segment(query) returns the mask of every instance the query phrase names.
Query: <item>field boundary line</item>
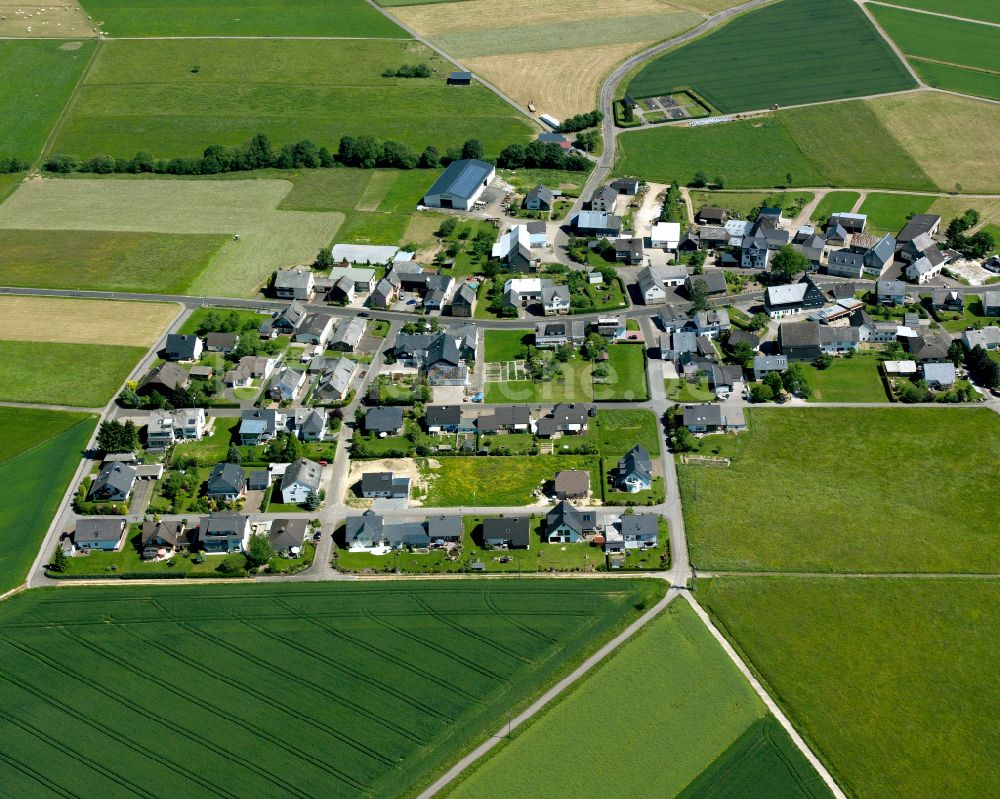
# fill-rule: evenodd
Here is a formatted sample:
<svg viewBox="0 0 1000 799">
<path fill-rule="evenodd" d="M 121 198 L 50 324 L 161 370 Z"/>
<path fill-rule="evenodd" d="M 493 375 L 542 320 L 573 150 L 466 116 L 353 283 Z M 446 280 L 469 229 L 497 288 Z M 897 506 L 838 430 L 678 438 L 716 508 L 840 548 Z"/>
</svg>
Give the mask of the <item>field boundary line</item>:
<svg viewBox="0 0 1000 799">
<path fill-rule="evenodd" d="M 793 742 L 821 777 L 836 799 L 847 799 L 846 794 L 837 784 L 830 773 L 797 731 L 779 706 L 771 697 L 725 636 L 719 631 L 705 611 L 690 592 L 684 592 L 685 598 L 712 635 L 748 682 L 755 692 L 789 735 Z"/>
<path fill-rule="evenodd" d="M 661 613 L 680 591 L 672 588 L 651 608 L 612 639 L 602 646 L 568 675 L 560 680 L 517 716 L 501 727 L 471 752 L 463 757 L 443 775 L 418 795 L 416 799 L 430 799 L 456 780 L 466 769 L 485 756 L 513 731 L 529 720 L 592 670 Z"/>
<path fill-rule="evenodd" d="M 785 571 L 770 571 L 706 570 L 698 573 L 700 578 L 707 579 L 714 577 L 759 577 L 823 579 L 903 579 L 907 580 L 922 579 L 971 579 L 994 580 L 1000 579 L 1000 573 L 984 572 L 820 572 Z"/>
<path fill-rule="evenodd" d="M 901 49 L 882 26 L 863 0 L 855 0 L 855 2 L 879 35 L 902 63 L 920 89 L 929 87 L 922 79 Z"/>
<path fill-rule="evenodd" d="M 892 8 L 903 11 L 922 14 L 930 16 L 939 17 L 956 21 L 1000 28 L 1000 23 L 976 19 L 919 8 L 904 6 L 882 0 L 861 0 L 860 5 L 874 5 Z"/>
</svg>

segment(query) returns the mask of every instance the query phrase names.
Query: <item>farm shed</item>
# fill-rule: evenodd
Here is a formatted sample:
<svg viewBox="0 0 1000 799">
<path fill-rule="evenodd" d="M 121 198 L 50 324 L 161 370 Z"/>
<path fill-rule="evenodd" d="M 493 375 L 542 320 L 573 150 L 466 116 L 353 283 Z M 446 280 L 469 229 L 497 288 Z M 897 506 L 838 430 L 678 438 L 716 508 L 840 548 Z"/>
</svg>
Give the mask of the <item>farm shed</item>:
<svg viewBox="0 0 1000 799">
<path fill-rule="evenodd" d="M 448 166 L 423 197 L 423 204 L 428 207 L 470 210 L 495 176 L 495 168 L 490 164 L 479 160 L 470 159 L 454 161 Z"/>
</svg>

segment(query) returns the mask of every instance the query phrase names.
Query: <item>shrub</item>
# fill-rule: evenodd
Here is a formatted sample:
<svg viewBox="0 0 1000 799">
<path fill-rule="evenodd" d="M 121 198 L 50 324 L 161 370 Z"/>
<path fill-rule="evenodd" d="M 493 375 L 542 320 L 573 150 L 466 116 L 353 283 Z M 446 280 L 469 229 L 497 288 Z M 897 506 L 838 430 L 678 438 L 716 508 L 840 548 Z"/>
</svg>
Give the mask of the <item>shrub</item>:
<svg viewBox="0 0 1000 799">
<path fill-rule="evenodd" d="M 217 570 L 226 574 L 237 574 L 245 571 L 247 564 L 247 559 L 242 553 L 233 553 L 225 557 L 219 565 Z"/>
</svg>

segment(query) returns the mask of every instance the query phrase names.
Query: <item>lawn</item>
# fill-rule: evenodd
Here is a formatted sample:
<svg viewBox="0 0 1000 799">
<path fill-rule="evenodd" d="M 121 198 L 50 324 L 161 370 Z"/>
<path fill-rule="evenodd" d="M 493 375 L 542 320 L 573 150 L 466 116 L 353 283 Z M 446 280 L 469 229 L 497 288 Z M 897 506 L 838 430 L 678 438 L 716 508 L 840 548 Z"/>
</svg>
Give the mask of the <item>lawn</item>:
<svg viewBox="0 0 1000 799">
<path fill-rule="evenodd" d="M 335 151 L 342 135 L 370 135 L 404 143 L 419 151 L 431 144 L 442 152 L 471 138 L 480 139 L 488 154 L 495 155 L 505 144 L 527 141 L 530 128 L 521 116 L 480 83 L 456 93 L 441 76 L 453 66 L 421 44 L 411 41 L 367 40 L 339 41 L 298 39 L 284 40 L 191 39 L 104 41 L 52 149 L 87 156 L 104 153 L 127 158 L 144 149 L 158 157 L 199 156 L 211 144 L 236 145 L 263 131 L 277 146 L 308 138 Z M 383 78 L 382 71 L 406 63 L 426 63 L 440 73 L 427 79 Z"/>
<path fill-rule="evenodd" d="M 680 404 L 710 402 L 715 399 L 715 392 L 709 388 L 707 377 L 700 377 L 693 383 L 684 378 L 669 379 L 665 380 L 666 395 L 667 399 Z"/>
<path fill-rule="evenodd" d="M 423 460 L 417 460 L 422 476 L 429 481 L 427 496 L 422 503 L 426 506 L 451 507 L 472 506 L 487 507 L 500 506 L 526 506 L 538 500 L 532 493 L 554 478 L 556 472 L 571 469 L 590 471 L 592 488 L 600 485 L 600 471 L 597 456 L 550 455 L 552 456 L 443 457 L 432 465 Z"/>
<path fill-rule="evenodd" d="M 134 3 L 123 0 L 84 0 L 85 10 L 100 22 L 102 32 L 114 37 L 174 36 L 297 36 L 407 38 L 407 33 L 363 0 L 338 0 L 335 6 L 318 0 L 269 0 L 249 6 L 234 0 L 172 0 L 157 2 Z"/>
<path fill-rule="evenodd" d="M 690 195 L 695 212 L 705 205 L 717 205 L 729 210 L 735 217 L 746 219 L 752 211 L 762 206 L 779 207 L 785 212 L 785 216 L 794 218 L 802 207 L 812 201 L 814 194 L 806 192 L 736 192 L 692 191 Z"/>
<path fill-rule="evenodd" d="M 649 396 L 646 380 L 646 358 L 644 346 L 637 344 L 616 344 L 609 347 L 607 351 L 609 359 L 606 363 L 609 373 L 605 383 L 594 382 L 593 399 L 597 401 L 646 401 Z"/>
<path fill-rule="evenodd" d="M 0 400 L 64 405 L 87 408 L 102 408 L 115 394 L 146 351 L 144 347 L 6 340 L 0 340 Z"/>
<path fill-rule="evenodd" d="M 697 595 L 787 711 L 793 723 L 829 767 L 847 795 L 871 799 L 975 797 L 992 795 L 998 779 L 996 752 L 1000 743 L 995 711 L 998 700 L 995 672 L 1000 586 L 996 581 L 928 579 L 779 578 L 719 578 L 698 583 Z"/>
<path fill-rule="evenodd" d="M 602 456 L 622 456 L 637 444 L 644 446 L 652 457 L 660 454 L 660 434 L 656 417 L 652 411 L 644 410 L 599 410 L 597 414 L 598 445 Z"/>
<path fill-rule="evenodd" d="M 140 232 L 0 230 L 0 280 L 6 286 L 19 286 L 176 294 L 184 294 L 195 279 L 206 270 L 219 248 L 231 237 L 206 234 L 173 235 Z M 72 269 L 67 269 L 67 252 L 73 252 Z"/>
<path fill-rule="evenodd" d="M 93 55 L 97 43 L 90 41 L 79 42 L 77 49 L 68 49 L 63 42 L 47 40 L 0 40 L 0 76 L 4 76 L 4 87 L 0 94 L 0 157 L 17 157 L 31 161 L 39 155 L 47 137 L 67 102 L 85 67 Z"/>
<path fill-rule="evenodd" d="M 214 417 L 212 434 L 204 437 L 199 441 L 194 441 L 178 444 L 174 450 L 174 458 L 185 457 L 195 458 L 201 465 L 208 466 L 225 460 L 230 444 L 234 443 L 233 436 L 241 421 L 239 417 Z"/>
<path fill-rule="evenodd" d="M 812 214 L 812 219 L 818 221 L 825 221 L 834 213 L 851 211 L 860 197 L 860 193 L 848 191 L 830 191 L 817 204 Z"/>
<path fill-rule="evenodd" d="M 906 55 L 1000 73 L 1000 32 L 996 27 L 919 13 L 876 4 L 870 8 L 878 22 Z M 965 14 L 952 10 L 960 16 Z"/>
<path fill-rule="evenodd" d="M 641 70 L 628 84 L 628 94 L 634 97 L 656 96 L 691 88 L 719 110 L 727 113 L 814 102 L 914 88 L 914 81 L 858 6 L 849 0 L 788 0 L 738 17 L 724 27 L 656 59 Z M 830 81 L 831 70 L 844 80 Z M 726 56 L 739 51 L 739 60 Z"/>
<path fill-rule="evenodd" d="M 601 799 L 613 796 L 676 796 L 768 715 L 759 699 L 684 599 L 675 599 L 661 614 L 542 713 L 516 731 L 512 738 L 473 768 L 455 790 L 447 794 L 451 799 L 570 796 Z M 577 757 L 552 757 L 553 752 L 574 752 L 582 741 L 614 742 L 614 757 L 591 758 L 583 768 Z M 787 765 L 778 760 L 767 772 L 770 779 L 780 779 Z M 793 754 L 794 769 L 815 779 L 817 775 Z M 623 674 L 642 673 L 642 690 Z M 802 792 L 782 796 L 826 796 Z"/>
<path fill-rule="evenodd" d="M 577 357 L 561 365 L 562 371 L 560 376 L 553 380 L 543 381 L 518 380 L 502 382 L 486 382 L 485 387 L 485 402 L 490 403 L 536 403 L 581 402 L 592 401 L 595 397 L 595 389 L 591 375 L 592 363 Z"/>
<path fill-rule="evenodd" d="M 501 712 L 514 712 L 552 681 L 662 594 L 661 583 L 617 580 L 532 583 L 312 584 L 75 588 L 69 605 L 61 591 L 35 591 L 3 604 L 0 619 L 5 679 L 0 687 L 2 756 L 17 766 L 5 771 L 5 790 L 19 796 L 70 792 L 92 796 L 122 796 L 148 793 L 141 785 L 156 785 L 159 796 L 395 797 L 415 791 L 494 728 Z M 80 769 L 82 741 L 100 742 Z M 100 680 L 79 681 L 80 670 L 104 675 Z M 44 778 L 29 764 L 46 763 Z"/>
<path fill-rule="evenodd" d="M 51 520 L 75 471 L 96 424 L 96 417 L 84 414 L 14 408 L 0 408 L 0 483 L 4 488 L 5 499 L 0 506 L 0 594 L 14 587 L 25 578 Z"/>
<path fill-rule="evenodd" d="M 515 360 L 522 357 L 522 351 L 526 345 L 534 343 L 534 333 L 530 330 L 484 330 L 485 363 L 498 363 Z"/>
<path fill-rule="evenodd" d="M 807 367 L 808 379 L 812 392 L 811 401 L 820 402 L 889 402 L 879 371 L 879 362 L 873 354 L 848 358 L 835 358 L 832 365 L 823 371 L 811 365 Z"/>
<path fill-rule="evenodd" d="M 976 325 L 985 326 L 996 320 L 985 315 L 980 295 L 970 294 L 965 294 L 965 307 L 961 313 L 941 311 L 937 313 L 937 318 L 941 320 L 941 326 L 946 330 L 952 333 L 959 333 Z"/>
<path fill-rule="evenodd" d="M 867 230 L 876 233 L 898 233 L 912 215 L 927 212 L 935 200 L 933 196 L 871 193 L 866 198 L 859 209 L 859 213 L 868 214 Z"/>
<path fill-rule="evenodd" d="M 992 544 L 996 534 L 995 514 L 983 491 L 1000 477 L 1000 423 L 992 412 L 978 409 L 914 408 L 858 409 L 749 409 L 748 432 L 739 435 L 730 468 L 677 466 L 692 560 L 699 569 L 858 572 L 1000 572 L 1000 557 Z"/>
<path fill-rule="evenodd" d="M 570 172 L 561 170 L 527 169 L 515 170 L 498 169 L 498 175 L 524 193 L 540 184 L 544 185 L 553 190 L 560 190 L 564 196 L 573 198 L 578 197 L 587 179 L 589 173 L 583 172 Z"/>
</svg>

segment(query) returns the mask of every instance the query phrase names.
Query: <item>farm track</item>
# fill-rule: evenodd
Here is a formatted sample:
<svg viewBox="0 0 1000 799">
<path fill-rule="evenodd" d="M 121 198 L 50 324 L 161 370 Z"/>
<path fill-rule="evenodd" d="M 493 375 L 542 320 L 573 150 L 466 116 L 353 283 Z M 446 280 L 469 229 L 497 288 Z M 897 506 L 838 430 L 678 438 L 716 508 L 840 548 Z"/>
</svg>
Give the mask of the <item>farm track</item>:
<svg viewBox="0 0 1000 799">
<path fill-rule="evenodd" d="M 875 5 L 893 8 L 904 11 L 949 19 L 961 22 L 965 22 L 1000 28 L 1000 23 L 993 22 L 966 17 L 958 15 L 900 5 L 882 0 L 858 0 L 859 5 Z"/>
</svg>

